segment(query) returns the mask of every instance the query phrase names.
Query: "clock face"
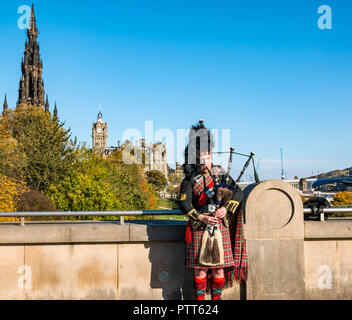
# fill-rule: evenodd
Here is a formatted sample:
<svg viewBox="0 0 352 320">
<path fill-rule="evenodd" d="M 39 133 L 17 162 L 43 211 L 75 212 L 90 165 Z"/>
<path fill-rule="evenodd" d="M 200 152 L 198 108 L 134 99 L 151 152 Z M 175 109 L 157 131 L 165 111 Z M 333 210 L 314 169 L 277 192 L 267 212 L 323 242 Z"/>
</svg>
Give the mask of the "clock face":
<svg viewBox="0 0 352 320">
<path fill-rule="evenodd" d="M 97 133 L 101 134 L 100 133 L 102 132 L 101 128 L 98 128 L 97 131 Z"/>
</svg>

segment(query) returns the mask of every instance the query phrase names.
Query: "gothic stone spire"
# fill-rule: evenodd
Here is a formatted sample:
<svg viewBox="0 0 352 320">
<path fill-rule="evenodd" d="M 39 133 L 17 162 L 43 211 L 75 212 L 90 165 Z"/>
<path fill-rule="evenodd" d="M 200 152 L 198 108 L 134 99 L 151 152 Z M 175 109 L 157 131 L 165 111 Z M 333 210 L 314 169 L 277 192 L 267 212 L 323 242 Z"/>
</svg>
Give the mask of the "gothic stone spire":
<svg viewBox="0 0 352 320">
<path fill-rule="evenodd" d="M 53 113 L 53 119 L 58 120 L 58 112 L 56 102 L 55 100 L 55 105 Z"/>
<path fill-rule="evenodd" d="M 3 112 L 4 112 L 8 109 L 7 98 L 6 94 L 5 93 L 5 98 L 3 106 Z"/>
<path fill-rule="evenodd" d="M 48 114 L 49 110 L 49 106 L 48 95 L 46 95 L 45 109 L 45 113 L 46 111 Z"/>
<path fill-rule="evenodd" d="M 34 39 L 32 40 L 36 41 L 38 35 L 38 31 L 36 25 L 36 21 L 34 11 L 34 5 L 32 4 L 31 16 L 30 21 L 30 25 L 28 31 L 27 29 L 27 34 L 29 39 Z"/>
<path fill-rule="evenodd" d="M 45 107 L 44 102 L 44 83 L 42 79 L 43 65 L 40 56 L 39 49 L 39 45 L 37 41 L 38 32 L 36 22 L 34 11 L 34 7 L 32 4 L 32 9 L 29 28 L 27 31 L 27 38 L 25 46 L 24 59 L 21 63 L 21 67 L 22 75 L 20 81 L 19 92 L 18 105 L 23 104 L 40 106 L 44 110 Z"/>
</svg>

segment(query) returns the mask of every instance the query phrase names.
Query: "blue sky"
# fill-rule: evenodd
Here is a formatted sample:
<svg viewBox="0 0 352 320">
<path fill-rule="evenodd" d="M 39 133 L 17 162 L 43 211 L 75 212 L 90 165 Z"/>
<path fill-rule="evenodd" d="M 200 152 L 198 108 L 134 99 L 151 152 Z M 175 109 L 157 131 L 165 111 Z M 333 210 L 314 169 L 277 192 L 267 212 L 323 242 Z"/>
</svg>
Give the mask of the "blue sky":
<svg viewBox="0 0 352 320">
<path fill-rule="evenodd" d="M 91 128 L 101 103 L 104 120 L 108 122 L 108 145 L 116 146 L 126 129 L 137 128 L 144 134 L 145 121 L 153 121 L 155 131 L 166 127 L 176 136 L 176 129 L 186 129 L 202 118 L 211 129 L 231 129 L 231 144 L 241 153 L 256 152 L 256 162 L 261 158 L 259 172 L 261 179 L 280 179 L 280 147 L 284 150 L 284 168 L 288 178 L 299 177 L 352 166 L 351 116 L 352 86 L 352 1 L 325 1 L 206 1 L 161 0 L 115 1 L 36 1 L 34 3 L 39 35 L 40 50 L 44 66 L 43 77 L 51 108 L 57 100 L 60 118 L 78 139 L 91 145 Z M 21 15 L 16 12 L 20 6 L 32 3 L 23 1 L 0 2 L 0 21 L 0 91 L 1 105 L 6 92 L 10 107 L 16 105 L 20 75 L 20 61 L 24 51 L 25 31 L 18 28 L 17 22 Z M 320 16 L 317 12 L 319 5 L 329 5 L 332 10 L 332 30 L 320 30 L 316 24 Z M 232 175 L 237 176 L 246 159 L 235 157 Z"/>
</svg>

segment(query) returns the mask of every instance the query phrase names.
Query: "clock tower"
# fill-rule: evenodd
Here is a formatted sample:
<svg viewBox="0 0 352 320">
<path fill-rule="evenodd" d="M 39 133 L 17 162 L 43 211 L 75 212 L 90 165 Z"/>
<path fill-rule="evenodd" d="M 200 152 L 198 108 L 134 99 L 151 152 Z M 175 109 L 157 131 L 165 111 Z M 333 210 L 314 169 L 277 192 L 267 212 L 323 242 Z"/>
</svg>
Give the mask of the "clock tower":
<svg viewBox="0 0 352 320">
<path fill-rule="evenodd" d="M 104 123 L 103 118 L 101 111 L 99 111 L 96 123 L 93 123 L 92 130 L 92 149 L 94 153 L 101 154 L 103 155 L 105 150 L 107 147 L 107 122 Z"/>
</svg>

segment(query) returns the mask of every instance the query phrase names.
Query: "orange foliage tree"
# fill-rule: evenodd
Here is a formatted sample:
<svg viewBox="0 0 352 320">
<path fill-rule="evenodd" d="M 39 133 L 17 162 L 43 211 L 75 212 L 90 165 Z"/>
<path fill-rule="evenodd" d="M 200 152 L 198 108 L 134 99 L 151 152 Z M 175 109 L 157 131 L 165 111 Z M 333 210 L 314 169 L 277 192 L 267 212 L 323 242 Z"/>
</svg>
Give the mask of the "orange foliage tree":
<svg viewBox="0 0 352 320">
<path fill-rule="evenodd" d="M 0 174 L 0 212 L 16 212 L 18 200 L 21 195 L 26 191 L 26 187 L 25 183 L 5 176 Z M 11 221 L 17 221 L 20 219 L 10 217 L 8 218 L 0 218 L 0 222 Z"/>
<path fill-rule="evenodd" d="M 352 192 L 348 192 L 344 191 L 346 192 L 340 192 L 334 195 L 333 201 L 333 205 L 334 207 L 343 206 L 352 206 Z"/>
<path fill-rule="evenodd" d="M 10 111 L 5 111 L 0 117 L 0 174 L 15 178 L 22 180 L 23 179 L 22 170 L 26 164 L 27 157 L 24 152 L 20 151 L 18 146 L 18 142 L 11 133 L 11 118 L 13 113 Z"/>
</svg>

